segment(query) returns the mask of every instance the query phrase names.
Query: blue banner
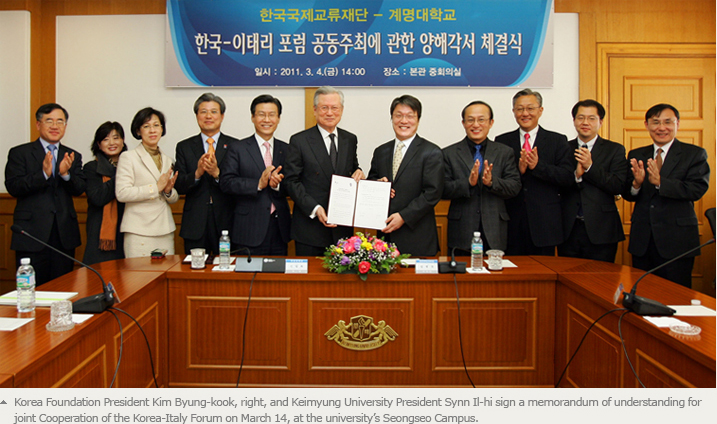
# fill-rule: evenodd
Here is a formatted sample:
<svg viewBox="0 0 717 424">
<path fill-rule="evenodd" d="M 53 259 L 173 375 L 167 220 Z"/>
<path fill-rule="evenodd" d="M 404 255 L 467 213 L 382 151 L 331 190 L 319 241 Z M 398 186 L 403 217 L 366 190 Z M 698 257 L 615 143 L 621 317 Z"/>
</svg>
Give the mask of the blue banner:
<svg viewBox="0 0 717 424">
<path fill-rule="evenodd" d="M 167 69 L 167 85 L 230 86 L 485 86 L 501 87 L 517 85 L 531 75 L 542 52 L 552 5 L 552 0 L 277 0 L 263 2 L 244 0 L 167 0 L 167 10 L 172 49 L 187 84 L 177 83 L 171 69 Z"/>
</svg>

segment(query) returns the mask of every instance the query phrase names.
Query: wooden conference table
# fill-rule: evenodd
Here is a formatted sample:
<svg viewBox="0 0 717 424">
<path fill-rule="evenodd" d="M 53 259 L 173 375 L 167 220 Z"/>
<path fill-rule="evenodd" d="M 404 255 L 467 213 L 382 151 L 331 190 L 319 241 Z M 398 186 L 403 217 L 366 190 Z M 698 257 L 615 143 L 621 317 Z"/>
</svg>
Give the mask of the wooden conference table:
<svg viewBox="0 0 717 424">
<path fill-rule="evenodd" d="M 621 281 L 628 290 L 642 271 L 615 264 L 556 257 L 510 257 L 518 267 L 483 275 L 457 274 L 462 334 L 452 275 L 416 275 L 412 268 L 385 275 L 370 275 L 366 283 L 354 275 L 335 275 L 323 269 L 318 259 L 309 259 L 308 275 L 264 274 L 247 274 L 192 269 L 176 255 L 157 261 L 139 258 L 102 263 L 96 266 L 105 279 L 113 282 L 123 302 L 116 306 L 136 317 L 151 342 L 156 380 L 164 387 L 230 387 L 236 384 L 242 353 L 243 326 L 250 286 L 252 291 L 247 321 L 241 386 L 289 387 L 309 386 L 469 386 L 461 357 L 461 344 L 470 376 L 477 386 L 553 387 L 590 323 L 605 312 L 617 308 L 612 298 Z M 111 312 L 100 314 L 64 333 L 48 333 L 49 308 L 36 308 L 34 321 L 13 332 L 0 332 L 0 387 L 109 387 L 121 345 L 119 326 Z M 686 338 L 656 327 L 637 315 L 627 314 L 622 321 L 622 332 L 631 362 L 646 387 L 715 387 L 715 317 L 683 317 L 679 318 L 703 329 L 698 337 Z M 593 329 L 561 382 L 561 387 L 635 387 L 639 386 L 623 354 L 617 327 L 620 312 L 613 312 L 600 321 Z M 116 387 L 150 387 L 154 385 L 145 341 L 136 324 L 119 312 L 124 344 Z M 637 294 L 669 304 L 689 304 L 693 298 L 714 310 L 716 299 L 652 276 L 642 280 Z M 82 296 L 100 292 L 99 278 L 84 268 L 41 286 L 41 290 L 76 291 Z M 2 306 L 0 316 L 18 316 L 14 307 Z"/>
</svg>

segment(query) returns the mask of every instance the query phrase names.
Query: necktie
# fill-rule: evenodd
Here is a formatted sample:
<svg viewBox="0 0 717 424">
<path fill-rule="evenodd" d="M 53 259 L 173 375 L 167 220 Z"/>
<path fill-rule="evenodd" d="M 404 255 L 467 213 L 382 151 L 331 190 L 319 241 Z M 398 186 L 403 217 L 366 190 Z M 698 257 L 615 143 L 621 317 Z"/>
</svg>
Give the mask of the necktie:
<svg viewBox="0 0 717 424">
<path fill-rule="evenodd" d="M 332 133 L 329 136 L 331 141 L 330 150 L 330 157 L 333 169 L 336 171 L 337 165 L 338 156 L 337 153 L 337 147 L 335 141 L 336 135 Z"/>
<path fill-rule="evenodd" d="M 662 155 L 663 151 L 662 148 L 658 148 L 657 153 L 655 160 L 657 165 L 658 171 L 660 171 L 662 167 L 663 163 L 663 160 Z"/>
<path fill-rule="evenodd" d="M 52 162 L 52 176 L 56 176 L 56 156 L 55 151 L 57 150 L 57 146 L 49 143 L 48 148 L 50 152 L 51 152 L 53 157 Z"/>
<path fill-rule="evenodd" d="M 525 152 L 531 152 L 531 146 L 529 141 L 530 139 L 530 134 L 528 133 L 526 133 L 524 137 L 525 139 L 525 141 L 523 145 L 523 149 L 527 151 Z"/>
<path fill-rule="evenodd" d="M 577 215 L 578 219 L 584 219 L 584 212 L 582 204 L 581 198 L 579 198 L 578 203 L 578 210 Z M 588 147 L 587 143 L 580 146 L 587 149 Z"/>
<path fill-rule="evenodd" d="M 215 154 L 215 150 L 214 145 L 215 140 L 211 137 L 207 139 L 208 147 L 208 148 L 207 152 L 212 154 L 213 155 Z"/>
<path fill-rule="evenodd" d="M 265 148 L 264 161 L 265 167 L 267 167 L 272 166 L 272 162 L 271 147 L 270 142 L 266 141 L 262 144 Z M 271 213 L 273 214 L 276 209 L 272 201 L 270 212 Z"/>
<path fill-rule="evenodd" d="M 402 151 L 405 145 L 401 140 L 397 140 L 395 153 L 394 154 L 392 170 L 393 176 L 394 181 L 397 173 L 401 163 L 403 154 Z"/>
<path fill-rule="evenodd" d="M 474 164 L 476 160 L 479 160 L 479 175 L 482 171 L 483 163 L 483 157 L 481 153 L 481 150 L 483 146 L 482 144 L 478 144 L 477 146 L 476 144 L 476 151 L 474 155 Z"/>
</svg>

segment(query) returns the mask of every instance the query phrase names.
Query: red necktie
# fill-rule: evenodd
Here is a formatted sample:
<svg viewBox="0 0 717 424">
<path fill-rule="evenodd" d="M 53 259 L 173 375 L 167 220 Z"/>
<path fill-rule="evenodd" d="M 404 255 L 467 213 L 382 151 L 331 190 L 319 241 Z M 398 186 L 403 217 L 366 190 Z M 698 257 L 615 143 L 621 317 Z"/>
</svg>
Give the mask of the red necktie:
<svg viewBox="0 0 717 424">
<path fill-rule="evenodd" d="M 264 163 L 266 167 L 272 166 L 271 146 L 269 142 L 265 141 L 262 145 L 266 148 L 264 156 Z M 271 205 L 270 213 L 274 213 L 275 209 L 276 209 L 273 203 Z"/>
<path fill-rule="evenodd" d="M 525 141 L 523 145 L 523 149 L 525 149 L 528 153 L 532 151 L 531 146 L 529 141 L 530 139 L 530 134 L 528 133 L 526 133 L 524 137 L 525 139 Z"/>
</svg>

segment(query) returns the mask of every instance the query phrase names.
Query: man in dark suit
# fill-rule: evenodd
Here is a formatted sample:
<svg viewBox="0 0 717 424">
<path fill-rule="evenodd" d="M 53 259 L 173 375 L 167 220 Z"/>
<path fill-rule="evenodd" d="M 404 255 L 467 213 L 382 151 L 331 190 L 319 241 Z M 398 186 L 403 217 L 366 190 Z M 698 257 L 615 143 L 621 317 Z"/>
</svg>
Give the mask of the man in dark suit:
<svg viewBox="0 0 717 424">
<path fill-rule="evenodd" d="M 60 143 L 65 133 L 68 120 L 68 113 L 61 105 L 50 103 L 39 107 L 36 113 L 36 126 L 40 135 L 39 139 L 33 142 L 16 146 L 9 151 L 5 174 L 5 185 L 9 193 L 17 199 L 14 215 L 14 223 L 30 234 L 69 255 L 74 257 L 75 248 L 81 244 L 80 231 L 72 197 L 81 195 L 86 189 L 86 180 L 83 172 L 81 155 Z M 10 247 L 16 252 L 16 265 L 19 266 L 21 258 L 29 257 L 36 272 L 36 284 L 42 284 L 67 273 L 73 269 L 73 261 L 32 240 L 24 235 L 13 233 Z"/>
<path fill-rule="evenodd" d="M 578 134 L 577 138 L 568 142 L 573 152 L 574 183 L 562 192 L 563 230 L 567 238 L 557 249 L 560 256 L 574 257 L 614 262 L 618 243 L 625 239 L 621 220 L 615 201 L 615 196 L 621 194 L 627 177 L 628 163 L 625 158 L 625 150 L 623 145 L 599 137 L 598 133 L 605 115 L 605 108 L 596 100 L 584 100 L 577 103 L 572 110 L 573 122 Z"/>
<path fill-rule="evenodd" d="M 287 256 L 287 244 L 290 240 L 290 230 L 291 218 L 284 185 L 280 183 L 285 175 L 281 173 L 288 148 L 288 144 L 273 137 L 278 126 L 282 110 L 281 102 L 270 95 L 260 95 L 252 101 L 250 108 L 255 134 L 232 144 L 229 148 L 221 167 L 220 187 L 222 191 L 235 197 L 236 201 L 231 235 L 233 251 L 243 247 L 249 248 L 252 254 Z"/>
<path fill-rule="evenodd" d="M 651 269 L 699 245 L 698 221 L 694 209 L 694 202 L 700 199 L 708 190 L 710 170 L 707 161 L 707 153 L 703 148 L 679 141 L 675 138 L 679 125 L 679 111 L 669 104 L 656 104 L 645 113 L 645 126 L 654 144 L 629 151 L 628 157 L 631 169 L 624 194 L 625 199 L 635 202 L 628 250 L 632 254 L 633 266 L 645 270 Z M 687 287 L 691 287 L 691 274 L 695 256 L 700 255 L 697 251 L 660 269 L 655 274 Z"/>
<path fill-rule="evenodd" d="M 324 86 L 316 90 L 314 97 L 314 114 L 317 122 L 316 126 L 293 135 L 290 140 L 284 171 L 286 188 L 294 203 L 291 235 L 295 242 L 297 256 L 322 256 L 326 248 L 340 238 L 353 236 L 353 227 L 339 227 L 326 221 L 331 178 L 332 174 L 351 177 L 357 181 L 366 177 L 359 167 L 357 153 L 357 137 L 353 134 L 337 127 L 341 119 L 344 106 L 344 97 L 342 92 L 332 87 Z"/>
<path fill-rule="evenodd" d="M 543 111 L 542 97 L 539 93 L 529 89 L 525 89 L 518 92 L 513 98 L 513 112 L 520 129 L 497 136 L 495 141 L 512 147 L 521 177 L 522 190 L 517 196 L 505 202 L 510 216 L 508 228 L 508 242 L 507 255 L 554 255 L 556 246 L 564 241 L 560 201 L 560 188 L 569 186 L 574 180 L 570 150 L 565 135 L 543 129 L 538 123 Z"/>
<path fill-rule="evenodd" d="M 456 248 L 456 254 L 471 255 L 471 240 L 474 232 L 480 231 L 485 250 L 496 249 L 503 250 L 507 249 L 507 232 L 509 217 L 504 200 L 518 195 L 521 186 L 520 177 L 514 158 L 513 150 L 503 144 L 495 143 L 487 138 L 494 122 L 492 109 L 487 103 L 480 101 L 473 101 L 462 110 L 462 121 L 466 134 L 465 139 L 443 149 L 445 178 L 443 199 L 451 199 L 448 215 L 448 249 Z"/>
<path fill-rule="evenodd" d="M 178 143 L 176 147 L 176 160 L 175 169 L 178 173 L 175 187 L 179 194 L 186 195 L 183 211 L 180 235 L 184 240 L 185 254 L 189 254 L 192 248 L 204 248 L 207 254 L 218 255 L 219 241 L 221 230 L 231 230 L 234 198 L 222 192 L 219 187 L 220 167 L 226 155 L 227 149 L 239 140 L 220 132 L 226 108 L 224 101 L 212 93 L 204 93 L 195 101 L 193 109 L 201 132 Z"/>
<path fill-rule="evenodd" d="M 394 242 L 401 253 L 407 253 L 413 256 L 435 256 L 439 249 L 434 207 L 440 201 L 444 183 L 443 158 L 440 148 L 429 141 L 417 135 L 417 129 L 421 117 L 422 105 L 418 99 L 409 95 L 403 95 L 393 100 L 390 109 L 393 128 L 396 138 L 375 149 L 368 179 L 390 181 L 395 195 L 390 201 L 389 212 L 385 228 L 379 232 L 379 236 L 383 236 L 387 242 Z"/>
</svg>

